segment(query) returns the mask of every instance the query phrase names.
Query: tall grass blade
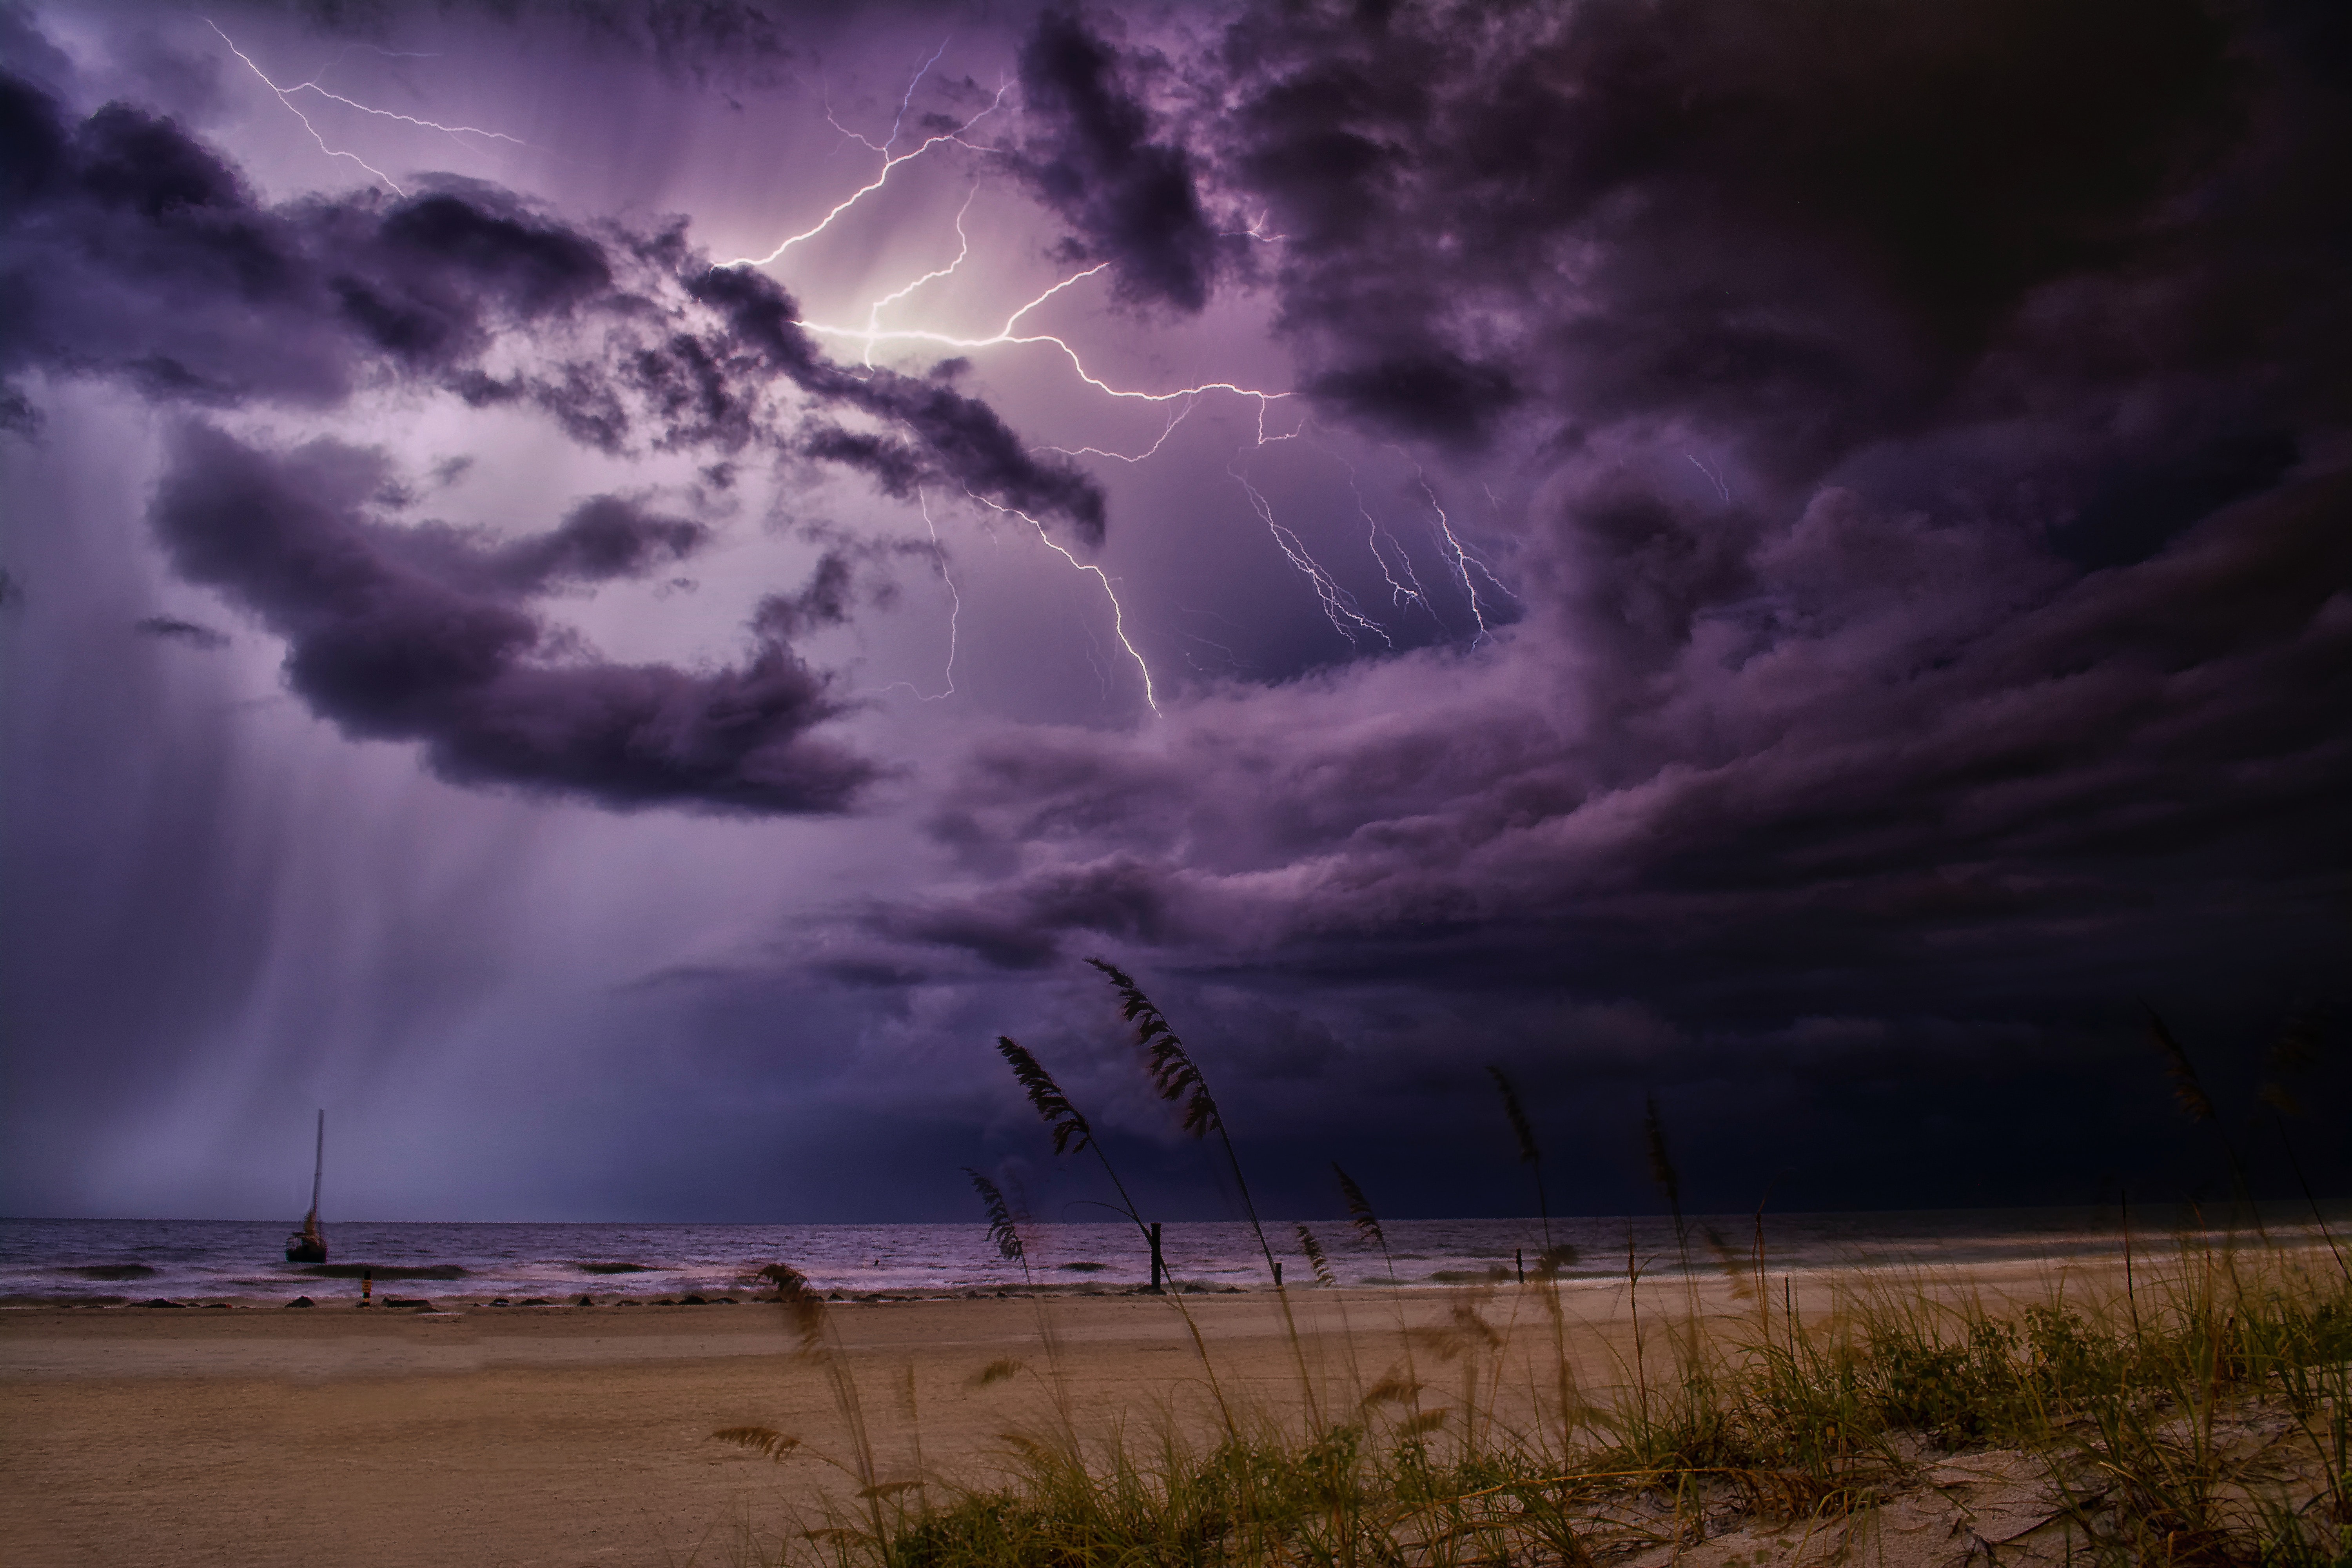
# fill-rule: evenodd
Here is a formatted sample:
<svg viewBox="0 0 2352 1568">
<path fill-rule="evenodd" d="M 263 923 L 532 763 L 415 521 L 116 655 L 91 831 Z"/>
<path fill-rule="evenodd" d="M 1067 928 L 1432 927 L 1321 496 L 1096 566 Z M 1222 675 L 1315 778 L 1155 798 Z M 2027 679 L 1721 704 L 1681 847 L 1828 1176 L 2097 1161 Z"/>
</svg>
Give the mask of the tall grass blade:
<svg viewBox="0 0 2352 1568">
<path fill-rule="evenodd" d="M 1498 1065 L 1489 1064 L 1486 1069 L 1492 1079 L 1502 1099 L 1507 1117 L 1515 1134 L 1520 1162 L 1530 1166 L 1539 1165 L 1540 1152 L 1532 1127 L 1511 1080 Z"/>
<path fill-rule="evenodd" d="M 1335 1162 L 1332 1168 L 1350 1217 L 1351 1224 L 1360 1238 L 1369 1242 L 1388 1257 L 1388 1244 L 1377 1215 L 1357 1183 Z"/>
<path fill-rule="evenodd" d="M 1679 1231 L 1682 1224 L 1679 1176 L 1669 1149 L 1660 1110 L 1654 1095 L 1645 1098 L 1644 1131 L 1649 1168 L 1653 1181 L 1666 1199 Z"/>
<path fill-rule="evenodd" d="M 1307 1257 L 1319 1284 L 1327 1288 L 1336 1287 L 1337 1282 L 1319 1241 L 1304 1223 L 1296 1225 L 1296 1230 L 1302 1250 Z"/>
<path fill-rule="evenodd" d="M 2218 1121 L 2215 1108 L 2186 1051 L 2153 1008 L 2145 1005 L 2150 1038 L 2164 1058 L 2176 1104 L 2194 1121 L 2211 1122 Z"/>
<path fill-rule="evenodd" d="M 1124 1019 L 1135 1026 L 1138 1042 L 1147 1051 L 1147 1069 L 1160 1100 L 1182 1103 L 1182 1130 L 1196 1139 L 1223 1129 L 1220 1113 L 1204 1079 L 1166 1018 L 1129 975 L 1106 960 L 1089 957 L 1087 962 L 1104 974 L 1121 995 Z"/>
<path fill-rule="evenodd" d="M 713 1439 L 736 1445 L 780 1460 L 802 1445 L 802 1439 L 763 1426 L 747 1426 L 719 1429 L 709 1434 Z"/>
<path fill-rule="evenodd" d="M 1025 1255 L 1025 1244 L 1015 1216 L 1004 1195 L 995 1184 L 975 1170 L 966 1167 L 964 1171 L 981 1199 L 989 1221 L 988 1237 L 1002 1258 L 1020 1263 L 1025 1279 L 1034 1283 Z"/>
<path fill-rule="evenodd" d="M 824 1298 L 800 1271 L 787 1264 L 772 1263 L 742 1278 L 746 1283 L 765 1283 L 774 1286 L 773 1301 L 783 1307 L 805 1353 L 815 1353 L 825 1326 L 825 1305 Z"/>
<path fill-rule="evenodd" d="M 1550 1259 L 1555 1250 L 1549 1229 L 1548 1196 L 1543 1184 L 1540 1153 L 1532 1126 L 1512 1081 L 1498 1065 L 1488 1064 L 1486 1069 L 1503 1101 L 1506 1115 L 1513 1131 L 1520 1163 L 1529 1168 L 1538 1198 L 1539 1222 L 1544 1240 L 1543 1257 Z"/>
<path fill-rule="evenodd" d="M 1254 1234 L 1259 1244 L 1271 1278 L 1278 1290 L 1281 1278 L 1235 1151 L 1205 1079 L 1162 1014 L 1129 975 L 1105 959 L 1089 957 L 1086 962 L 1104 974 L 1121 995 L 1123 1016 L 1136 1026 L 1137 1041 L 1147 1052 L 1147 1071 L 1160 1100 L 1182 1103 L 1181 1130 L 1197 1139 L 1216 1133 Z"/>
</svg>

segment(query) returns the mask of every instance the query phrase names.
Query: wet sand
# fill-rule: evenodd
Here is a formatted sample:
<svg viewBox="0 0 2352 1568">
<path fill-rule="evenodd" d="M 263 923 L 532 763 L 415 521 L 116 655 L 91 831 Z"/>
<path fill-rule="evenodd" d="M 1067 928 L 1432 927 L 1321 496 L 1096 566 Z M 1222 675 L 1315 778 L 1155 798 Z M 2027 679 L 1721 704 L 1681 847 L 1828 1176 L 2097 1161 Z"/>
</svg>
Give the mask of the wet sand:
<svg viewBox="0 0 2352 1568">
<path fill-rule="evenodd" d="M 809 1452 L 845 1457 L 852 1447 L 824 1365 L 803 1355 L 782 1311 L 765 1305 L 487 1308 L 431 1316 L 332 1303 L 313 1309 L 25 1309 L 0 1313 L 0 1560 L 15 1567 L 361 1563 L 397 1568 L 772 1562 L 774 1542 L 810 1525 L 836 1475 Z M 851 1371 L 881 1476 L 985 1481 L 1008 1431 L 1048 1429 L 1059 1388 L 1080 1431 L 1209 1420 L 1213 1398 L 1289 1419 L 1302 1404 L 1298 1361 L 1271 1293 L 1185 1298 L 1217 1380 L 1212 1392 L 1185 1320 L 1168 1299 L 1118 1296 L 851 1302 L 830 1308 L 831 1338 Z M 1339 1401 L 1402 1363 L 1408 1326 L 1433 1400 L 1460 1374 L 1444 1349 L 1466 1306 L 1507 1338 L 1500 1416 L 1524 1419 L 1556 1342 L 1536 1290 L 1294 1290 L 1290 1297 L 1318 1401 Z M 1622 1280 L 1580 1282 L 1562 1290 L 1571 1357 L 1587 1388 L 1621 1381 L 1632 1339 Z M 2032 1267 L 1939 1275 L 1938 1290 L 2045 1296 L 2054 1277 Z M 793 1434 L 810 1447 L 781 1463 L 709 1436 L 745 1425 Z M 1809 1317 L 1832 1306 L 1829 1281 L 1799 1276 L 1789 1290 Z M 1679 1284 L 1643 1284 L 1643 1313 L 1679 1310 L 1687 1299 Z M 1754 1314 L 1717 1278 L 1705 1286 L 1706 1310 Z M 982 1383 L 980 1373 L 1009 1358 L 1022 1370 Z"/>
</svg>

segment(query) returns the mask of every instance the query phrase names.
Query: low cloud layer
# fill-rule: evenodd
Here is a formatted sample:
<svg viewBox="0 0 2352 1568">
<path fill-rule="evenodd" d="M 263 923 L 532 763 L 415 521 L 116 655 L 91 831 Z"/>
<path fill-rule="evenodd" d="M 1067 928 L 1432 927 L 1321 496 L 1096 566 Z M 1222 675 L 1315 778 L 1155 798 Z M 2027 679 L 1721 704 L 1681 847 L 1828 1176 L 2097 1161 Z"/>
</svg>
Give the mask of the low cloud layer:
<svg viewBox="0 0 2352 1568">
<path fill-rule="evenodd" d="M 287 678 L 296 694 L 357 739 L 423 741 L 430 765 L 453 782 L 509 785 L 579 795 L 614 808 L 674 804 L 750 812 L 839 811 L 874 773 L 871 765 L 807 732 L 841 710 L 840 701 L 782 641 L 761 637 L 740 666 L 705 673 L 566 657 L 526 602 L 553 582 L 626 575 L 699 542 L 694 525 L 648 516 L 610 496 L 586 502 L 552 532 L 490 549 L 435 528 L 404 528 L 369 515 L 388 478 L 381 456 L 322 441 L 280 458 L 257 452 L 199 424 L 180 433 L 152 518 L 174 568 L 187 581 L 222 591 L 288 641 Z"/>
</svg>

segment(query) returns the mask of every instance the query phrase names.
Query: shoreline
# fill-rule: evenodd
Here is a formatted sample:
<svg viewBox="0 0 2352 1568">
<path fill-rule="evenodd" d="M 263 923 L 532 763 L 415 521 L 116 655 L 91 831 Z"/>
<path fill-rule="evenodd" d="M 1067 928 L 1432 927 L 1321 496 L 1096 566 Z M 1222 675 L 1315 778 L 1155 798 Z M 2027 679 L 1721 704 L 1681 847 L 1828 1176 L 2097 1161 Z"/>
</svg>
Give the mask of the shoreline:
<svg viewBox="0 0 2352 1568">
<path fill-rule="evenodd" d="M 0 1321 L 22 1312 L 203 1310 L 406 1310 L 421 1300 L 466 1312 L 773 1304 L 765 1286 L 705 1287 L 657 1296 L 579 1284 L 544 1297 L 502 1295 L 462 1289 L 462 1281 L 433 1278 L 381 1279 L 372 1298 L 360 1295 L 357 1281 L 339 1276 L 323 1281 L 288 1280 L 298 1297 L 245 1292 L 198 1292 L 176 1298 L 110 1293 L 27 1292 L 0 1294 Z M 1007 1300 L 1059 1300 L 1240 1297 L 1261 1299 L 1435 1297 L 1465 1290 L 1528 1289 L 1541 1284 L 1541 1277 L 1497 1267 L 1482 1272 L 1456 1270 L 1389 1281 L 1367 1279 L 1327 1286 L 1314 1280 L 1239 1284 L 1173 1279 L 1162 1291 L 1137 1283 L 1077 1281 L 968 1286 L 915 1286 L 863 1289 L 817 1287 L 827 1304 Z M 2122 1268 L 2123 1250 L 2068 1249 L 1959 1259 L 1933 1255 L 1867 1260 L 1765 1261 L 1761 1274 L 1806 1283 L 1948 1276 L 2000 1276 Z M 1656 1260 L 1645 1261 L 1639 1277 L 1649 1288 L 1681 1290 L 1759 1272 L 1742 1260 L 1694 1262 L 1688 1269 Z M 1562 1272 L 1556 1281 L 1568 1293 L 1622 1288 L 1627 1274 L 1622 1269 Z M 2178 1248 L 2141 1248 L 2134 1256 L 2158 1268 Z M 2265 1251 L 2323 1250 L 2308 1243 Z"/>
</svg>

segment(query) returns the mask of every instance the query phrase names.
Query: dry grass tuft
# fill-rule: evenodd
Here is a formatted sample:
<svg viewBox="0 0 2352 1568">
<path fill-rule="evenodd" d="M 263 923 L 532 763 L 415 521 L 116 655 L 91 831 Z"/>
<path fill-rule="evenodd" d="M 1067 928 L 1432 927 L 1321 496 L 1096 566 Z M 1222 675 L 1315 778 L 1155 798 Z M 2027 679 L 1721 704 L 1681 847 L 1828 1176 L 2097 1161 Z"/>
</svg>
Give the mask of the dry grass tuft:
<svg viewBox="0 0 2352 1568">
<path fill-rule="evenodd" d="M 713 1439 L 745 1447 L 772 1458 L 780 1459 L 802 1446 L 802 1439 L 763 1426 L 748 1426 L 719 1429 L 710 1434 Z"/>
<path fill-rule="evenodd" d="M 968 1385 L 975 1388 L 987 1386 L 1011 1379 L 1025 1369 L 1025 1364 L 1016 1358 L 1003 1357 L 991 1362 L 969 1379 Z"/>
</svg>

